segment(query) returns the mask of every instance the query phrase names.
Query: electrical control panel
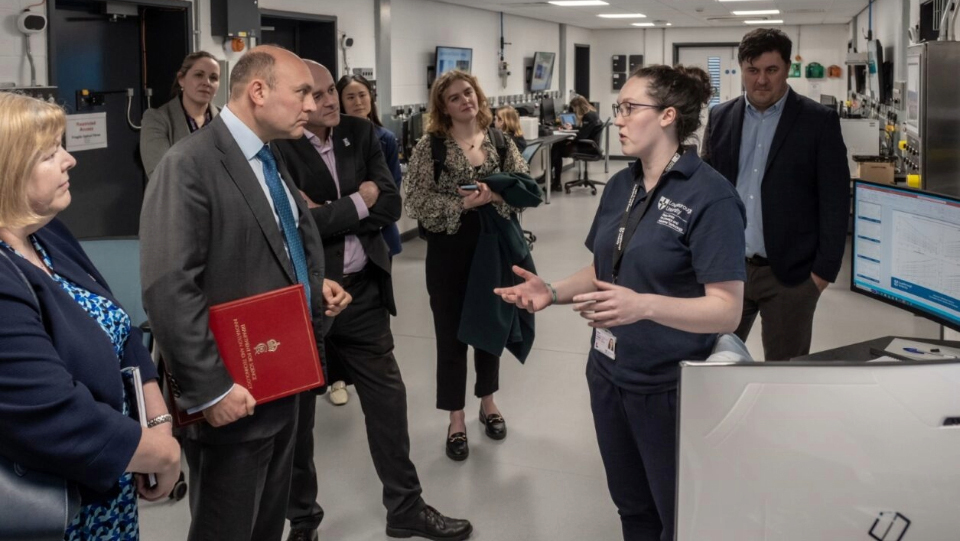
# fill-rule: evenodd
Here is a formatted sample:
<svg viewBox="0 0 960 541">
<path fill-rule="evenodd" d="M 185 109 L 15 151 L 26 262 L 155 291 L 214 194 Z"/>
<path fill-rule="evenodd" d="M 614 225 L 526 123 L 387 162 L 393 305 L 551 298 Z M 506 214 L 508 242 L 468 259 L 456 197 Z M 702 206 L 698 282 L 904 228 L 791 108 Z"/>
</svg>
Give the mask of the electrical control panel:
<svg viewBox="0 0 960 541">
<path fill-rule="evenodd" d="M 259 37 L 261 28 L 258 0 L 210 0 L 211 35 L 233 38 Z"/>
<path fill-rule="evenodd" d="M 53 86 L 44 86 L 18 87 L 12 86 L 10 87 L 0 87 L 0 91 L 14 92 L 40 99 L 53 103 L 57 102 L 57 87 Z"/>
</svg>

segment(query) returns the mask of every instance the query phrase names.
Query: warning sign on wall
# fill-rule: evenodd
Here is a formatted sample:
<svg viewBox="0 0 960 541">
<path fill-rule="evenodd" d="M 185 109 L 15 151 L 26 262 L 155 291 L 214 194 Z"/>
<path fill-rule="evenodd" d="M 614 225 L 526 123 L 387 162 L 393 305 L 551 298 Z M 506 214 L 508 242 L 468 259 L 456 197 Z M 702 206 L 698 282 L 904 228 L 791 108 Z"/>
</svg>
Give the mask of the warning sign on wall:
<svg viewBox="0 0 960 541">
<path fill-rule="evenodd" d="M 96 113 L 67 115 L 66 122 L 65 147 L 68 152 L 96 149 L 107 147 L 107 135 L 106 112 Z"/>
</svg>

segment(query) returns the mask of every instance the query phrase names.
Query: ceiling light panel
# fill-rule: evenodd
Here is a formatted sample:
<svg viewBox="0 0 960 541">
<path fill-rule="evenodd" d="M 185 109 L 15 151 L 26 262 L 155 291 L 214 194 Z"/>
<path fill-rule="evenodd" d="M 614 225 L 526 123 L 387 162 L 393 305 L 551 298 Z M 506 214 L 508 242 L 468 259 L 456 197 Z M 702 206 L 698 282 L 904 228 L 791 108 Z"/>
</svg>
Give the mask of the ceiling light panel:
<svg viewBox="0 0 960 541">
<path fill-rule="evenodd" d="M 768 25 L 772 25 L 783 24 L 783 20 L 745 20 L 744 23 L 746 24 L 759 25 L 763 24 Z"/>
<path fill-rule="evenodd" d="M 748 16 L 771 15 L 775 15 L 780 14 L 780 10 L 776 9 L 771 9 L 767 10 L 758 10 L 736 11 L 732 11 L 731 14 L 739 16 Z"/>
<path fill-rule="evenodd" d="M 595 6 L 605 6 L 610 4 L 601 0 L 551 0 L 547 3 L 554 5 L 568 7 Z"/>
<path fill-rule="evenodd" d="M 634 13 L 632 14 L 599 14 L 596 16 L 603 18 L 617 19 L 638 18 L 646 18 L 646 15 L 638 13 Z"/>
</svg>

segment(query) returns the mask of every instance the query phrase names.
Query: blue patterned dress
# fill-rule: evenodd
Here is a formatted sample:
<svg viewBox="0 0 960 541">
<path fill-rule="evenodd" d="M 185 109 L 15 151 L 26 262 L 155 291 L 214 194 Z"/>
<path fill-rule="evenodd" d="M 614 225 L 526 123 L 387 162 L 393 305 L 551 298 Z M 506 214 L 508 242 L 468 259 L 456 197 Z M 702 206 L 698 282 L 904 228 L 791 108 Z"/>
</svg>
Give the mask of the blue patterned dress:
<svg viewBox="0 0 960 541">
<path fill-rule="evenodd" d="M 133 474 L 125 472 L 118 481 L 119 493 L 109 499 L 92 502 L 82 506 L 78 515 L 67 528 L 64 539 L 68 541 L 139 541 L 139 528 L 136 487 Z M 29 236 L 34 248 L 52 274 L 52 278 L 96 321 L 111 340 L 119 363 L 125 344 L 130 332 L 131 320 L 124 310 L 111 301 L 76 285 L 57 274 L 50 257 L 34 236 Z M 129 415 L 130 409 L 128 398 L 124 392 L 123 415 Z M 1 240 L 0 245 L 22 257 L 24 257 Z"/>
</svg>

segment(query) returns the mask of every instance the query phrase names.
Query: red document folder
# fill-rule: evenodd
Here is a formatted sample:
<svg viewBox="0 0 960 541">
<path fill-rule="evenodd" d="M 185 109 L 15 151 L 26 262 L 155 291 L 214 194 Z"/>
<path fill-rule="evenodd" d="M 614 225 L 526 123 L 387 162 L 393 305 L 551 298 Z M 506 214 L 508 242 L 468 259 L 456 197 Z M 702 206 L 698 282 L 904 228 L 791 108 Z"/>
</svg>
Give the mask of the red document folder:
<svg viewBox="0 0 960 541">
<path fill-rule="evenodd" d="M 260 404 L 318 387 L 325 384 L 309 309 L 307 305 L 303 286 L 299 284 L 226 303 L 211 306 L 209 312 L 209 324 L 225 366 L 236 383 L 246 388 Z M 190 415 L 178 410 L 175 414 L 178 427 L 203 419 L 202 413 Z"/>
</svg>

